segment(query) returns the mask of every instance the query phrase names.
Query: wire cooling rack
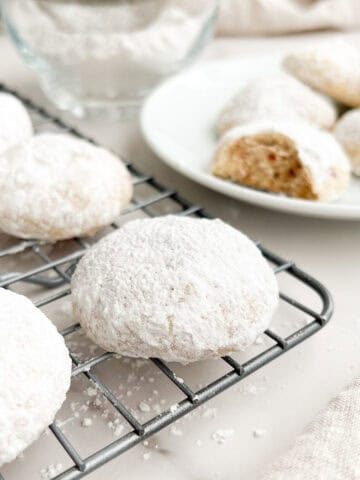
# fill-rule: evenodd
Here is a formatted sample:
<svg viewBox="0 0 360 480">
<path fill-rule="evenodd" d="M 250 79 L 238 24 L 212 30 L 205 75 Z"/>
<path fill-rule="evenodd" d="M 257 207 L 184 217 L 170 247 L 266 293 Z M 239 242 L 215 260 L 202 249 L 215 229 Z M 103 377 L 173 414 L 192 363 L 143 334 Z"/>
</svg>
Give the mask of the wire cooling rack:
<svg viewBox="0 0 360 480">
<path fill-rule="evenodd" d="M 263 333 L 272 342 L 266 349 L 243 362 L 238 361 L 233 357 L 225 356 L 218 362 L 224 362 L 229 371 L 199 389 L 193 389 L 183 379 L 178 377 L 171 367 L 159 359 L 149 360 L 168 380 L 182 396 L 180 401 L 173 407 L 157 413 L 142 423 L 116 394 L 107 383 L 94 372 L 95 367 L 106 364 L 111 359 L 122 360 L 107 352 L 101 352 L 84 360 L 70 348 L 73 365 L 72 375 L 73 379 L 83 376 L 128 424 L 130 430 L 121 437 L 109 442 L 90 455 L 81 456 L 59 424 L 55 421 L 49 428 L 56 440 L 71 460 L 71 466 L 61 473 L 57 472 L 52 478 L 58 480 L 71 480 L 80 479 L 182 417 L 275 359 L 320 330 L 331 317 L 333 309 L 331 296 L 322 284 L 299 268 L 295 264 L 280 257 L 259 244 L 260 249 L 265 257 L 272 264 L 276 274 L 284 274 L 293 278 L 297 283 L 299 288 L 310 290 L 315 293 L 319 301 L 318 311 L 292 296 L 284 293 L 280 294 L 281 301 L 289 305 L 296 312 L 306 316 L 308 320 L 305 324 L 286 335 L 282 335 L 272 328 Z M 36 287 L 37 296 L 35 300 L 29 295 L 37 307 L 42 308 L 68 296 L 70 292 L 69 283 L 77 262 L 95 239 L 75 239 L 67 244 L 66 253 L 54 259 L 46 250 L 47 245 L 35 240 L 17 242 L 0 251 L 0 259 L 11 260 L 15 268 L 0 274 L 0 286 L 18 291 L 27 286 Z M 163 186 L 152 177 L 144 174 L 131 163 L 127 163 L 127 167 L 132 174 L 135 193 L 131 204 L 119 220 L 110 227 L 114 229 L 119 228 L 123 222 L 139 214 L 148 217 L 171 213 L 199 217 L 209 217 L 201 207 L 190 204 L 174 191 Z M 16 95 L 28 108 L 37 131 L 49 130 L 53 131 L 66 132 L 94 143 L 92 140 L 12 90 L 0 84 L 0 90 Z M 19 257 L 25 253 L 33 257 L 38 262 L 37 266 L 24 270 Z M 77 324 L 72 324 L 61 332 L 66 339 L 81 328 Z M 2 477 L 0 472 L 0 480 L 7 480 Z"/>
</svg>

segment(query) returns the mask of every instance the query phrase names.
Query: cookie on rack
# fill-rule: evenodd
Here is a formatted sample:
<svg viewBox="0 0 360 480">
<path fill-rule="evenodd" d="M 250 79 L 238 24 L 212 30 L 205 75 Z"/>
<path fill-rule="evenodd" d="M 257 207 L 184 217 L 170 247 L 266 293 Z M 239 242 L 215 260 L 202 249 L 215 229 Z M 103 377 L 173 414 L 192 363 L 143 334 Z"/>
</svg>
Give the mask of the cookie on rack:
<svg viewBox="0 0 360 480">
<path fill-rule="evenodd" d="M 21 102 L 11 94 L 0 92 L 0 154 L 4 153 L 7 150 L 30 139 L 33 134 L 33 129 L 30 117 L 27 111 Z"/>
<path fill-rule="evenodd" d="M 305 48 L 287 55 L 283 62 L 285 69 L 299 79 L 315 89 L 325 94 L 346 105 L 353 107 L 360 106 L 360 51 L 352 45 L 342 41 L 334 41 Z"/>
<path fill-rule="evenodd" d="M 216 125 L 216 129 L 219 137 L 235 126 L 268 119 L 294 121 L 302 120 L 324 129 L 331 129 L 336 121 L 337 113 L 332 102 L 291 76 L 285 73 L 279 73 L 265 77 L 257 78 L 246 84 L 228 103 L 219 114 Z"/>
<path fill-rule="evenodd" d="M 60 409 L 70 385 L 71 371 L 71 361 L 63 339 L 49 319 L 25 297 L 4 289 L 0 288 L 0 444 L 0 466 L 13 460 L 39 436 L 54 419 L 56 412 Z"/>
<path fill-rule="evenodd" d="M 320 130 L 305 123 L 261 122 L 237 127 L 225 135 L 220 142 L 214 158 L 212 169 L 213 174 L 223 179 L 229 180 L 247 186 L 308 200 L 316 200 L 329 201 L 337 199 L 348 186 L 350 175 L 350 168 L 348 160 L 342 149 L 331 134 Z"/>
<path fill-rule="evenodd" d="M 90 235 L 115 220 L 130 200 L 132 193 L 132 185 L 129 173 L 119 158 L 106 150 L 69 135 L 48 133 L 35 136 L 26 144 L 9 150 L 0 157 L 0 229 L 9 234 L 26 239 L 33 238 L 51 241 Z"/>
<path fill-rule="evenodd" d="M 128 356 L 145 358 L 156 357 L 169 361 L 185 363 L 211 358 L 215 358 L 246 348 L 268 327 L 278 303 L 278 288 L 274 273 L 254 243 L 237 230 L 219 220 L 197 219 L 170 215 L 151 219 L 134 220 L 103 239 L 86 253 L 79 263 L 72 279 L 72 296 L 74 317 L 82 326 L 89 337 L 104 349 Z"/>
<path fill-rule="evenodd" d="M 350 160 L 352 165 L 353 174 L 360 175 L 360 109 L 355 109 L 349 111 L 342 116 L 336 124 L 334 132 L 335 136 L 341 145 L 342 145 Z"/>
</svg>

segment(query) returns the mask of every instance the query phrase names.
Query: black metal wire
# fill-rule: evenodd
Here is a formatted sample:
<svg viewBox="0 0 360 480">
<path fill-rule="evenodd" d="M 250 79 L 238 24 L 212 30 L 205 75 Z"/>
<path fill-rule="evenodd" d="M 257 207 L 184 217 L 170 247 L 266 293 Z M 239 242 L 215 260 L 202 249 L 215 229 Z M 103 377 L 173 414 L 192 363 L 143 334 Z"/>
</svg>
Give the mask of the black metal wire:
<svg viewBox="0 0 360 480">
<path fill-rule="evenodd" d="M 174 409 L 169 409 L 141 424 L 119 400 L 107 385 L 98 378 L 92 371 L 95 366 L 103 363 L 114 357 L 112 353 L 104 353 L 82 362 L 71 352 L 73 363 L 72 377 L 84 375 L 131 426 L 132 431 L 83 459 L 56 422 L 49 427 L 52 433 L 73 462 L 73 466 L 55 477 L 54 480 L 77 480 L 90 473 L 180 418 L 286 352 L 320 330 L 331 317 L 333 310 L 331 295 L 321 283 L 299 268 L 293 262 L 286 260 L 271 252 L 261 245 L 258 245 L 266 259 L 275 265 L 274 272 L 278 274 L 288 274 L 315 292 L 321 298 L 321 310 L 317 312 L 298 301 L 282 293 L 279 297 L 295 309 L 303 312 L 312 319 L 308 324 L 284 338 L 272 330 L 264 332 L 274 343 L 271 347 L 242 364 L 228 355 L 220 359 L 232 368 L 229 372 L 197 391 L 193 391 L 167 364 L 158 359 L 152 359 L 153 363 L 185 397 Z M 56 260 L 51 260 L 43 251 L 44 242 L 34 240 L 20 241 L 15 245 L 0 252 L 0 258 L 6 256 L 15 256 L 24 251 L 28 251 L 41 260 L 42 265 L 24 272 L 7 272 L 0 276 L 0 287 L 8 288 L 21 282 L 32 283 L 43 287 L 47 293 L 34 304 L 40 307 L 70 295 L 70 279 L 77 262 L 89 246 L 86 240 L 77 239 L 74 243 L 77 247 L 74 251 Z M 200 207 L 189 203 L 176 192 L 161 185 L 153 177 L 143 173 L 130 163 L 126 163 L 134 179 L 135 195 L 131 206 L 124 212 L 123 216 L 140 210 L 148 216 L 160 215 L 162 211 L 154 212 L 154 207 L 161 209 L 162 202 L 171 201 L 173 205 L 173 213 L 181 215 L 191 215 L 202 218 L 212 218 Z M 91 142 L 96 143 L 74 128 L 68 126 L 60 119 L 52 116 L 43 109 L 6 86 L 0 83 L 0 90 L 14 94 L 26 105 L 31 113 L 42 121 L 55 125 L 63 132 L 67 132 Z M 137 198 L 136 189 L 145 184 L 153 191 L 145 198 Z M 81 327 L 77 324 L 73 324 L 60 333 L 66 338 Z M 62 286 L 62 290 L 49 294 L 48 290 Z M 112 224 L 113 228 L 118 228 L 118 224 Z M 52 272 L 51 276 L 44 275 Z"/>
</svg>

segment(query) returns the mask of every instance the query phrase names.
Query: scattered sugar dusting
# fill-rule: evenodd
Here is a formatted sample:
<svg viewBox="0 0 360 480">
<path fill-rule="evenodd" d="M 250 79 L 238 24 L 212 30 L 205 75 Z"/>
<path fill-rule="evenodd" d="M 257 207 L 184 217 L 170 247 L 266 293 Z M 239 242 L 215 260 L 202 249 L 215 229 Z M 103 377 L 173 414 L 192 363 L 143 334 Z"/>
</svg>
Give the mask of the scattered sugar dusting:
<svg viewBox="0 0 360 480">
<path fill-rule="evenodd" d="M 170 411 L 171 413 L 175 413 L 177 410 L 179 406 L 176 404 L 170 406 Z"/>
<path fill-rule="evenodd" d="M 81 427 L 87 428 L 92 426 L 93 424 L 93 422 L 91 418 L 87 417 L 83 419 L 81 425 L 83 426 Z"/>
<path fill-rule="evenodd" d="M 145 402 L 143 401 L 139 404 L 139 408 L 141 412 L 147 413 L 151 411 L 151 410 L 150 406 Z"/>
<path fill-rule="evenodd" d="M 223 444 L 227 441 L 234 436 L 234 430 L 230 428 L 228 429 L 220 429 L 214 432 L 213 433 L 211 437 L 215 442 L 219 444 Z"/>
<path fill-rule="evenodd" d="M 174 436 L 183 436 L 183 431 L 175 425 L 173 425 L 170 430 L 171 434 Z"/>
<path fill-rule="evenodd" d="M 44 480 L 50 480 L 62 472 L 64 466 L 60 463 L 56 464 L 52 464 L 40 470 L 41 479 Z"/>
</svg>

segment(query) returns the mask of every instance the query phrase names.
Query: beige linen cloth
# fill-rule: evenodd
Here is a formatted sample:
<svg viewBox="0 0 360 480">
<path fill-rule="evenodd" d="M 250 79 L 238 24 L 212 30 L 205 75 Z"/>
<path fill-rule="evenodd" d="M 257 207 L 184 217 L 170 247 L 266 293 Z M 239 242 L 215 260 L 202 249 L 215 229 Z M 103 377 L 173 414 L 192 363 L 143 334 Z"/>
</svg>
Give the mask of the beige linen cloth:
<svg viewBox="0 0 360 480">
<path fill-rule="evenodd" d="M 226 35 L 230 36 L 256 34 L 274 34 L 324 29 L 354 29 L 360 27 L 360 0 L 220 0 L 220 14 L 218 31 L 220 35 Z"/>
<path fill-rule="evenodd" d="M 353 383 L 331 401 L 325 409 L 305 430 L 296 440 L 292 448 L 269 467 L 261 480 L 360 480 L 360 376 Z"/>
</svg>

